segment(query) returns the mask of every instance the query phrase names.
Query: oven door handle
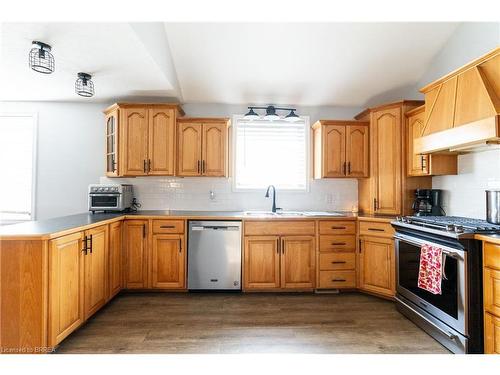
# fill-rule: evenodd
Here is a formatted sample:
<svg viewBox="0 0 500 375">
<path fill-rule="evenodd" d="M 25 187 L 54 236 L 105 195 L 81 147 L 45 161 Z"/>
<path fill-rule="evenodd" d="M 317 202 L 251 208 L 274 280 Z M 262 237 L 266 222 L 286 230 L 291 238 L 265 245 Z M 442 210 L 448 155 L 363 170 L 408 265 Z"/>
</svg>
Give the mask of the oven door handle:
<svg viewBox="0 0 500 375">
<path fill-rule="evenodd" d="M 89 193 L 89 196 L 94 197 L 102 196 L 109 197 L 118 197 L 122 194 L 120 193 Z"/>
<path fill-rule="evenodd" d="M 428 319 L 420 313 L 413 308 L 397 297 L 395 297 L 396 300 L 414 313 L 418 315 L 419 317 L 423 319 L 441 333 L 447 337 L 451 340 L 456 340 L 458 336 L 450 332 L 446 331 Z"/>
<path fill-rule="evenodd" d="M 445 255 L 458 260 L 463 260 L 463 257 L 457 251 L 448 247 L 440 245 L 441 244 L 434 244 L 430 242 L 427 244 L 433 245 L 440 248 Z M 406 236 L 398 234 L 397 234 L 393 237 L 397 240 L 398 240 L 409 243 L 416 246 L 421 246 L 428 243 L 421 241 L 416 241 Z"/>
</svg>

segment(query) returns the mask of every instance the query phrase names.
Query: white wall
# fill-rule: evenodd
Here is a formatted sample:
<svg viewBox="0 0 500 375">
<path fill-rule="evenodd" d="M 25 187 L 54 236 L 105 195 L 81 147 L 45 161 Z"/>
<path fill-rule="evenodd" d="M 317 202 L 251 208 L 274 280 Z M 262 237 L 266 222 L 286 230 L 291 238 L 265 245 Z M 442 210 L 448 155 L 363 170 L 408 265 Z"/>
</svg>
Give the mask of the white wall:
<svg viewBox="0 0 500 375">
<path fill-rule="evenodd" d="M 104 172 L 104 134 L 102 109 L 106 106 L 102 104 L 61 103 L 55 102 L 0 102 L 0 112 L 38 113 L 37 186 L 36 189 L 36 219 L 42 219 L 87 211 L 87 192 L 88 184 L 99 182 L 99 178 Z"/>
<path fill-rule="evenodd" d="M 485 219 L 486 212 L 485 205 L 485 189 L 494 188 L 500 188 L 500 149 L 462 155 L 458 157 L 458 176 L 447 176 L 433 177 L 432 183 L 433 188 L 444 189 L 444 207 L 448 215 L 464 216 Z M 416 90 L 486 53 L 500 45 L 500 23 L 463 23 L 457 29 L 441 51 L 433 60 L 429 68 L 416 85 Z"/>
<path fill-rule="evenodd" d="M 448 215 L 472 217 L 482 219 L 486 219 L 486 206 L 485 189 L 500 189 L 500 149 L 492 149 L 492 150 L 461 155 L 458 158 L 458 175 L 454 176 L 441 176 L 433 177 L 432 184 L 433 188 L 444 190 L 443 196 L 444 202 L 443 207 Z"/>
</svg>

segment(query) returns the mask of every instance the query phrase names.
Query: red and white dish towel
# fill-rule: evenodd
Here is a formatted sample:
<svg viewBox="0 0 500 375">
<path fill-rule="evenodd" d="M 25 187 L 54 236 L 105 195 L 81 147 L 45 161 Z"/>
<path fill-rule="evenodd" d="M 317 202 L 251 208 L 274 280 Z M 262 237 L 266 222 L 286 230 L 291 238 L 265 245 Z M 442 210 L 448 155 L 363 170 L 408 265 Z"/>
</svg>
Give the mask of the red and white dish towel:
<svg viewBox="0 0 500 375">
<path fill-rule="evenodd" d="M 442 256 L 442 249 L 436 246 L 426 244 L 421 246 L 419 270 L 418 283 L 418 287 L 428 291 L 433 294 L 441 294 L 441 285 L 443 273 Z"/>
</svg>

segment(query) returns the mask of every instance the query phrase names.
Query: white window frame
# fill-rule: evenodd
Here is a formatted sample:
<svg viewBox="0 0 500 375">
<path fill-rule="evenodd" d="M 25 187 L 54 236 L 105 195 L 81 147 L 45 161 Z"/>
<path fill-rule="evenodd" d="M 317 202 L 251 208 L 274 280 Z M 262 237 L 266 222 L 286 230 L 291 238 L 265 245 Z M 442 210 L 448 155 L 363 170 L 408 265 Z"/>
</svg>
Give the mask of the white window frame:
<svg viewBox="0 0 500 375">
<path fill-rule="evenodd" d="M 32 157 L 32 178 L 31 201 L 31 220 L 22 220 L 0 219 L 0 224 L 12 224 L 20 222 L 24 222 L 36 220 L 36 202 L 37 182 L 37 178 L 38 142 L 38 112 L 0 112 L 0 117 L 30 117 L 33 122 Z"/>
<path fill-rule="evenodd" d="M 279 194 L 296 193 L 310 193 L 311 167 L 312 158 L 311 153 L 311 135 L 310 120 L 309 116 L 299 116 L 304 121 L 306 149 L 306 158 L 305 162 L 306 166 L 306 185 L 305 189 L 279 189 Z M 237 133 L 236 131 L 237 121 L 243 119 L 244 115 L 233 115 L 232 122 L 234 129 L 231 136 L 231 168 L 232 192 L 253 193 L 264 190 L 266 188 L 238 188 L 236 185 L 236 153 Z"/>
</svg>

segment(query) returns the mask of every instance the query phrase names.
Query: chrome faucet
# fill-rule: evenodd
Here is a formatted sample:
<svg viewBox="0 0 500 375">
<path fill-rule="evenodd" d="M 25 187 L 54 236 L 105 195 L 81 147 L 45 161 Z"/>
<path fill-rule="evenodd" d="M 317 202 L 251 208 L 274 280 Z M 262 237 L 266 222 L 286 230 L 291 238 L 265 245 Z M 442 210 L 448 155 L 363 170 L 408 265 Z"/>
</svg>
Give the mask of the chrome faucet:
<svg viewBox="0 0 500 375">
<path fill-rule="evenodd" d="M 268 198 L 269 198 L 269 193 L 271 188 L 273 189 L 273 193 L 272 210 L 273 213 L 276 213 L 277 210 L 276 205 L 276 189 L 274 185 L 269 185 L 266 192 L 265 197 Z"/>
</svg>

